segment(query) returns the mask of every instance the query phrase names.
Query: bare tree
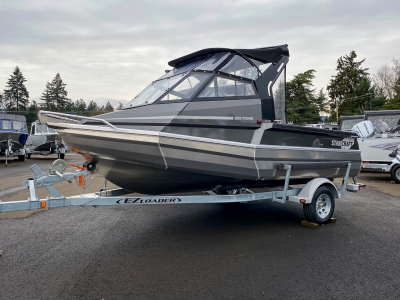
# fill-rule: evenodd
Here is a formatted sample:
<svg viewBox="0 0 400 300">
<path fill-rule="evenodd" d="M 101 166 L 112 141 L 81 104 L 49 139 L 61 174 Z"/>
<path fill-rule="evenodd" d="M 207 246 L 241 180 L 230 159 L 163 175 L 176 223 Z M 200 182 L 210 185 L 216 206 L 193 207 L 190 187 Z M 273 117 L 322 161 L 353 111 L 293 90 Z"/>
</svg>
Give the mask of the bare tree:
<svg viewBox="0 0 400 300">
<path fill-rule="evenodd" d="M 387 64 L 378 69 L 377 73 L 373 75 L 373 81 L 376 88 L 376 92 L 379 96 L 383 96 L 387 99 L 392 99 L 394 96 L 394 85 L 396 81 L 400 76 L 400 59 L 392 59 L 392 66 Z"/>
</svg>

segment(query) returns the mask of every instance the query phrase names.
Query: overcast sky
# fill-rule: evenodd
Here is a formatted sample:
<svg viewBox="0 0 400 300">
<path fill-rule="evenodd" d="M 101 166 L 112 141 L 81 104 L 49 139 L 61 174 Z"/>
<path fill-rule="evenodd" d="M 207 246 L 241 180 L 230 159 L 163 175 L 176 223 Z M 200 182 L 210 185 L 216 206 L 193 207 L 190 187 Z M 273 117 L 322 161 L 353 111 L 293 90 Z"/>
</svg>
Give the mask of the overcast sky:
<svg viewBox="0 0 400 300">
<path fill-rule="evenodd" d="M 68 96 L 74 101 L 78 99 L 95 100 L 101 104 L 106 99 L 115 99 L 113 105 L 130 100 L 151 82 L 159 77 L 169 68 L 168 61 L 201 49 L 214 47 L 235 48 L 253 48 L 288 44 L 290 53 L 288 69 L 288 81 L 296 74 L 312 69 L 316 70 L 315 86 L 324 89 L 335 72 L 337 59 L 353 50 L 358 54 L 357 61 L 366 58 L 364 65 L 373 75 L 383 64 L 390 64 L 393 58 L 400 58 L 400 0 L 361 1 L 343 0 L 301 0 L 296 1 L 286 0 L 272 1 L 268 0 L 218 1 L 164 0 L 160 1 L 144 0 L 66 0 L 62 1 L 46 0 L 0 0 L 0 90 L 4 89 L 7 81 L 17 64 L 27 80 L 26 85 L 32 99 L 40 97 L 46 85 L 58 72 L 67 86 Z"/>
</svg>

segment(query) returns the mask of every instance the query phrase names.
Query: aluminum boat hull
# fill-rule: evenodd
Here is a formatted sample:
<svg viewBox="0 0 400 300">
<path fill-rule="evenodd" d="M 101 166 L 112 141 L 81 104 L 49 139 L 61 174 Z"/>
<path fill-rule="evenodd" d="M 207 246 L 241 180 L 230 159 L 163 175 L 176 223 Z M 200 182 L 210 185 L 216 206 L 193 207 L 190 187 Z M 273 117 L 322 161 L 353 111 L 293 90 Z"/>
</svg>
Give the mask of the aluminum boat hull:
<svg viewBox="0 0 400 300">
<path fill-rule="evenodd" d="M 56 128 L 70 148 L 70 149 L 83 155 L 86 160 L 96 164 L 98 172 L 114 184 L 132 191 L 148 194 L 170 193 L 194 190 L 206 190 L 214 188 L 218 185 L 239 185 L 245 183 L 259 183 L 284 180 L 286 171 L 278 169 L 281 164 L 288 164 L 310 162 L 340 162 L 347 161 L 352 163 L 350 176 L 355 176 L 359 173 L 361 161 L 360 156 L 360 151 L 339 149 L 250 144 L 203 138 L 151 131 L 122 129 L 118 130 L 99 126 L 49 123 L 50 126 Z M 291 171 L 291 179 L 306 179 L 320 177 L 343 177 L 346 171 L 344 167 L 318 168 L 310 168 Z"/>
</svg>

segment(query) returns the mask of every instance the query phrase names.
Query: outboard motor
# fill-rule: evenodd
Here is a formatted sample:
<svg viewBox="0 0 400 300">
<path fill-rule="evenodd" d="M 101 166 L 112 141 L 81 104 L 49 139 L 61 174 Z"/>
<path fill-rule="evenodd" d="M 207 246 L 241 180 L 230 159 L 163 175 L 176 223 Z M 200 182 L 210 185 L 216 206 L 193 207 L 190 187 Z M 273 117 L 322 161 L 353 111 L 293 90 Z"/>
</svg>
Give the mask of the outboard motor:
<svg viewBox="0 0 400 300">
<path fill-rule="evenodd" d="M 363 121 L 358 123 L 352 127 L 352 132 L 353 132 L 357 133 L 359 137 L 363 138 L 367 138 L 372 137 L 375 133 L 374 127 L 371 121 L 367 120 L 368 121 Z"/>
</svg>

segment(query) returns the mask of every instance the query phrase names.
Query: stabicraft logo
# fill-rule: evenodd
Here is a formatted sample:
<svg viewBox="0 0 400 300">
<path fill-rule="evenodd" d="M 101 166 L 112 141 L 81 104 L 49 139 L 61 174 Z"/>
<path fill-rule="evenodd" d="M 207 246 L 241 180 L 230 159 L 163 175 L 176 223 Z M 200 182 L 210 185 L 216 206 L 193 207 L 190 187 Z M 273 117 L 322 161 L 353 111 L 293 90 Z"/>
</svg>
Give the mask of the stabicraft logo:
<svg viewBox="0 0 400 300">
<path fill-rule="evenodd" d="M 123 198 L 117 201 L 116 203 L 119 204 L 144 204 L 171 203 L 178 203 L 182 201 L 180 198 L 144 198 L 138 197 L 136 198 Z"/>
<path fill-rule="evenodd" d="M 332 146 L 341 147 L 341 149 L 349 149 L 354 145 L 354 141 L 355 140 L 346 138 L 342 140 L 332 140 Z"/>
</svg>

